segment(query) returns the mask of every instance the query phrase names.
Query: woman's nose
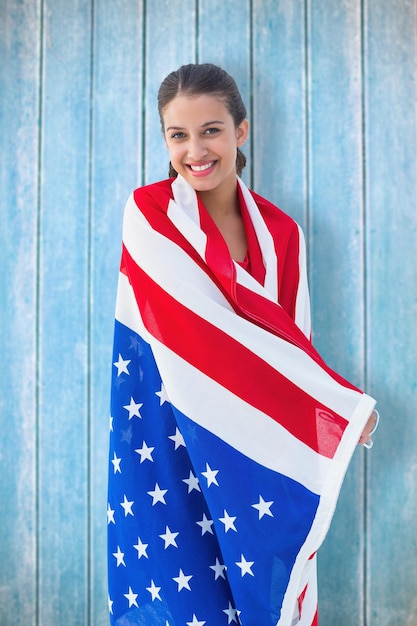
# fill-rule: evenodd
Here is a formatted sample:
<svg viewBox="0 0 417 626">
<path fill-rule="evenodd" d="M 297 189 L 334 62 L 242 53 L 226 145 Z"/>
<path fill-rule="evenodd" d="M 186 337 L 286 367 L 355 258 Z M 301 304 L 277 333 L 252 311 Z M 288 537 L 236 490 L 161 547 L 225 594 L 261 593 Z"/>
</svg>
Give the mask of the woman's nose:
<svg viewBox="0 0 417 626">
<path fill-rule="evenodd" d="M 190 137 L 188 148 L 188 154 L 190 158 L 196 161 L 200 160 L 206 155 L 208 151 L 205 144 L 204 140 L 199 137 Z"/>
</svg>

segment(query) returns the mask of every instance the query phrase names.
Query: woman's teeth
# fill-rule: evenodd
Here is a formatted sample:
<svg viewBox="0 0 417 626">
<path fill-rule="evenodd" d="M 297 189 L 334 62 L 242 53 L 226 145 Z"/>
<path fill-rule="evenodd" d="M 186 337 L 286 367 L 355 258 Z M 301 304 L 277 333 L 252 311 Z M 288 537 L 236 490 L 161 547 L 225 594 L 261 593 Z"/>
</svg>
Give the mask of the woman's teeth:
<svg viewBox="0 0 417 626">
<path fill-rule="evenodd" d="M 210 162 L 203 165 L 190 165 L 191 170 L 197 172 L 205 171 L 206 170 L 210 168 L 214 165 L 214 162 Z"/>
</svg>

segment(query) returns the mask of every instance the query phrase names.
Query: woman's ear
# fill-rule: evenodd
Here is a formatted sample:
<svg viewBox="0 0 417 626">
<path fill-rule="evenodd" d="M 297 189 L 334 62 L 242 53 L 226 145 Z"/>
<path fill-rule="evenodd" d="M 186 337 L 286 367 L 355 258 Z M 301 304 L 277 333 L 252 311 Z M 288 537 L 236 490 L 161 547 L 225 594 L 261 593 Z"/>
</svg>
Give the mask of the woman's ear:
<svg viewBox="0 0 417 626">
<path fill-rule="evenodd" d="M 238 147 L 242 146 L 245 142 L 248 136 L 249 128 L 249 124 L 247 119 L 244 119 L 239 125 L 236 130 L 237 144 Z"/>
</svg>

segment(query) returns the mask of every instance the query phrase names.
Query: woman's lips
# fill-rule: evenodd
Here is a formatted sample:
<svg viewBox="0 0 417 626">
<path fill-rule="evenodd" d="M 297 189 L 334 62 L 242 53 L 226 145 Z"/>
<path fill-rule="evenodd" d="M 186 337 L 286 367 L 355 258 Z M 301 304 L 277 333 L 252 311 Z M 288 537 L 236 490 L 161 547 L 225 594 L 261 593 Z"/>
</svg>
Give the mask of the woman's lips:
<svg viewBox="0 0 417 626">
<path fill-rule="evenodd" d="M 216 165 L 216 161 L 211 161 L 203 163 L 187 164 L 187 168 L 189 169 L 193 176 L 200 177 L 205 176 L 211 173 Z"/>
</svg>

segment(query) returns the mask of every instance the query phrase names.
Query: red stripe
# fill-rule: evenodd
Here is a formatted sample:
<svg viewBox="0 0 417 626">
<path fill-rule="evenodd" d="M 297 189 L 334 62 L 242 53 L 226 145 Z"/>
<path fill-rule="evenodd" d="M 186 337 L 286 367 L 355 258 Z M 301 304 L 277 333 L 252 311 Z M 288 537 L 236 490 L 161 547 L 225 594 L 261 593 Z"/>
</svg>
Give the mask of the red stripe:
<svg viewBox="0 0 417 626">
<path fill-rule="evenodd" d="M 258 294 L 236 282 L 236 272 L 226 243 L 214 222 L 202 205 L 200 198 L 198 198 L 201 228 L 207 235 L 207 240 L 205 257 L 208 265 L 220 279 L 225 293 L 231 294 L 233 301 L 237 303 L 241 313 L 248 319 L 254 321 L 259 325 L 303 349 L 322 365 L 325 365 L 309 340 L 299 328 L 295 325 L 293 320 L 284 308 Z M 298 261 L 294 264 L 298 267 Z"/>
<path fill-rule="evenodd" d="M 298 600 L 298 606 L 300 617 L 301 619 L 302 614 L 303 604 L 306 593 L 308 588 L 308 584 L 307 584 L 301 594 L 299 595 Z"/>
<path fill-rule="evenodd" d="M 152 227 L 158 232 L 180 246 L 219 287 L 223 294 L 237 313 L 269 331 L 301 348 L 308 354 L 335 380 L 343 386 L 359 392 L 356 387 L 328 367 L 304 333 L 295 325 L 285 308 L 272 302 L 236 283 L 235 270 L 225 242 L 198 198 L 201 224 L 203 231 L 210 235 L 207 241 L 207 265 L 202 259 L 190 243 L 167 217 L 166 213 L 169 202 L 172 197 L 172 190 L 168 180 L 137 189 L 134 193 L 135 202 Z M 298 284 L 298 262 L 295 252 L 298 248 L 298 241 L 292 244 L 277 230 L 292 227 L 293 237 L 298 238 L 298 231 L 293 221 L 276 207 L 256 194 L 251 192 L 255 200 L 263 209 L 263 216 L 273 236 L 277 250 L 277 255 L 280 260 L 279 268 L 280 295 L 290 309 L 292 300 L 295 307 L 296 290 L 288 285 Z M 288 280 L 292 270 L 295 276 Z M 290 255 L 289 248 L 293 250 Z"/>
<path fill-rule="evenodd" d="M 231 337 L 178 302 L 151 279 L 134 261 L 124 247 L 122 266 L 129 276 L 145 326 L 152 335 L 186 361 L 248 403 L 270 416 L 294 436 L 318 453 L 328 457 L 333 457 L 348 421 L 333 413 L 331 415 L 326 407 L 301 390 L 254 353 Z"/>
<path fill-rule="evenodd" d="M 250 192 L 265 222 L 274 242 L 275 251 L 278 261 L 278 289 L 279 287 L 278 299 L 281 305 L 288 313 L 293 320 L 295 316 L 297 294 L 300 276 L 299 269 L 299 234 L 298 229 L 294 221 L 277 207 L 267 200 L 251 190 Z"/>
<path fill-rule="evenodd" d="M 299 614 L 300 620 L 301 620 L 303 609 L 303 605 L 306 593 L 308 588 L 308 583 L 298 598 L 298 604 Z M 316 611 L 311 626 L 318 626 L 318 608 L 317 606 Z"/>
<path fill-rule="evenodd" d="M 239 204 L 246 235 L 248 247 L 248 252 L 250 263 L 250 274 L 262 285 L 266 284 L 265 283 L 266 270 L 263 261 L 262 252 L 257 237 L 240 185 L 238 185 Z"/>
</svg>

